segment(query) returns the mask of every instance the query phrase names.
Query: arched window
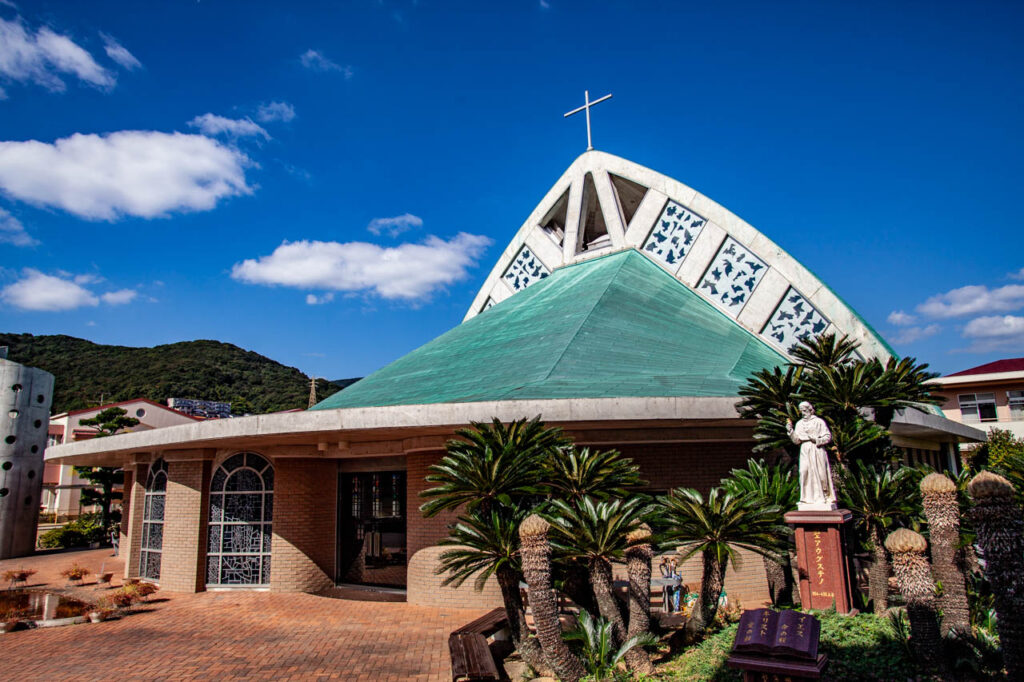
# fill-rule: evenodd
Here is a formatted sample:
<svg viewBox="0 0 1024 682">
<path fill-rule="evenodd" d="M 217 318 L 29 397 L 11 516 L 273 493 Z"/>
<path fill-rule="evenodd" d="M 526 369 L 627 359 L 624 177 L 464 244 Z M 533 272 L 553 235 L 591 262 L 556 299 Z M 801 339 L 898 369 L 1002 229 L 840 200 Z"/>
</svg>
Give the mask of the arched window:
<svg viewBox="0 0 1024 682">
<path fill-rule="evenodd" d="M 163 459 L 159 459 L 150 466 L 146 486 L 140 559 L 140 577 L 156 581 L 160 580 L 167 480 L 167 464 Z"/>
<path fill-rule="evenodd" d="M 215 471 L 212 477 L 209 514 L 207 585 L 238 586 L 264 586 L 269 584 L 270 570 L 274 469 L 266 459 L 254 453 L 239 453 L 228 458 Z"/>
</svg>

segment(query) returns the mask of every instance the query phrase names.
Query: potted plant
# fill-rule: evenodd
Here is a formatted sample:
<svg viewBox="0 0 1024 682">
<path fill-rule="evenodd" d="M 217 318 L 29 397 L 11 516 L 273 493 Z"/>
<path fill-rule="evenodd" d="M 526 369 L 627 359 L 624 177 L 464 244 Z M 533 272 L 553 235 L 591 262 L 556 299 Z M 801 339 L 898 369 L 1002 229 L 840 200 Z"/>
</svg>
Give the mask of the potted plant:
<svg viewBox="0 0 1024 682">
<path fill-rule="evenodd" d="M 81 586 L 83 578 L 91 572 L 89 570 L 75 563 L 68 568 L 60 572 L 60 575 L 67 578 L 69 582 Z"/>
<path fill-rule="evenodd" d="M 109 600 L 112 605 L 124 612 L 130 612 L 131 606 L 137 601 L 138 597 L 133 585 L 125 585 L 111 594 Z"/>
<path fill-rule="evenodd" d="M 136 594 L 142 601 L 146 601 L 147 597 L 153 594 L 159 590 L 158 586 L 152 583 L 144 582 L 140 582 L 132 586 Z"/>
<path fill-rule="evenodd" d="M 114 613 L 112 600 L 105 598 L 98 601 L 94 609 L 87 614 L 92 623 L 97 623 L 105 621 Z"/>
<path fill-rule="evenodd" d="M 37 572 L 35 569 L 28 569 L 18 568 L 20 569 L 4 571 L 3 580 L 10 583 L 9 588 L 12 589 L 19 583 L 23 585 L 26 584 L 28 579 Z"/>
</svg>

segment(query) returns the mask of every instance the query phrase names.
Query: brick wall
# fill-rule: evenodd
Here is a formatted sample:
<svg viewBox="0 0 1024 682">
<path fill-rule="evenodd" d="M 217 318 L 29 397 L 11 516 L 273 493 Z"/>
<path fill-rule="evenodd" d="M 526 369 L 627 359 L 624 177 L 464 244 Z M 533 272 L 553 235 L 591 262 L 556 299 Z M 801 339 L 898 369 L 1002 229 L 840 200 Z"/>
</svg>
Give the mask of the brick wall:
<svg viewBox="0 0 1024 682">
<path fill-rule="evenodd" d="M 410 558 L 408 570 L 407 602 L 411 605 L 457 608 L 475 608 L 488 609 L 503 605 L 500 589 L 495 579 L 488 580 L 483 590 L 478 592 L 474 588 L 475 576 L 470 578 L 458 588 L 440 586 L 445 576 L 435 573 L 440 553 L 446 548 L 432 546 L 420 550 Z"/>
<path fill-rule="evenodd" d="M 168 476 L 160 584 L 162 589 L 174 592 L 194 592 L 202 590 L 205 585 L 205 553 L 208 512 L 208 491 L 211 462 L 195 461 L 169 461 L 168 466 Z"/>
<path fill-rule="evenodd" d="M 133 469 L 127 468 L 124 471 L 123 495 L 121 503 L 121 509 L 122 519 L 119 528 L 118 549 L 119 553 L 124 551 L 128 542 L 127 536 L 131 513 L 131 496 L 133 488 L 134 474 Z"/>
<path fill-rule="evenodd" d="M 649 487 L 655 490 L 665 490 L 682 486 L 696 488 L 703 493 L 715 486 L 734 468 L 743 468 L 749 458 L 753 457 L 752 450 L 754 443 L 750 441 L 728 441 L 723 442 L 659 444 L 629 444 L 616 448 L 625 456 L 632 458 L 640 468 L 642 477 L 649 482 Z"/>
<path fill-rule="evenodd" d="M 127 527 L 124 542 L 119 548 L 125 558 L 124 577 L 137 577 L 139 573 L 140 556 L 139 551 L 141 544 L 144 507 L 145 485 L 149 469 L 148 464 L 137 464 L 135 468 L 130 489 L 126 478 L 126 490 L 130 496 L 128 513 L 122 518 L 122 525 Z"/>
<path fill-rule="evenodd" d="M 313 592 L 333 586 L 336 537 L 337 464 L 334 460 L 300 459 L 287 458 L 275 461 L 275 483 L 271 575 L 271 590 L 286 592 Z"/>
</svg>

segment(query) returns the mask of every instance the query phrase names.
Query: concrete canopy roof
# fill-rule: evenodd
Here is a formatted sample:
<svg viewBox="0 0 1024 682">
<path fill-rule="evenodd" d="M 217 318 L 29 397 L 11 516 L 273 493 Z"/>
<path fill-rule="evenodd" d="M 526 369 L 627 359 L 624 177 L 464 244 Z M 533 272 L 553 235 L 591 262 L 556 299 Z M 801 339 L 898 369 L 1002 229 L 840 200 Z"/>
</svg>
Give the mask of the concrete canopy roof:
<svg viewBox="0 0 1024 682">
<path fill-rule="evenodd" d="M 753 371 L 786 363 L 785 357 L 742 327 L 637 251 L 631 249 L 561 268 L 530 288 L 462 324 L 311 408 L 315 410 L 390 405 L 512 400 L 647 397 L 734 397 Z"/>
</svg>

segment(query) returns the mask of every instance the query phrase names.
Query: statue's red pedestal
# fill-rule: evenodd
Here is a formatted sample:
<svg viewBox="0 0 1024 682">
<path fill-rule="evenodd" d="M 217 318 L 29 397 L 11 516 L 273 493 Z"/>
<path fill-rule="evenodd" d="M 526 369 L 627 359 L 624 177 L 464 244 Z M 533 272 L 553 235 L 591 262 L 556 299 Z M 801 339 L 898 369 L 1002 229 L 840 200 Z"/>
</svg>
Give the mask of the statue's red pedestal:
<svg viewBox="0 0 1024 682">
<path fill-rule="evenodd" d="M 848 544 L 848 524 L 852 518 L 852 513 L 847 509 L 827 511 L 797 511 L 786 513 L 784 517 L 786 523 L 794 528 L 798 562 L 801 605 L 803 609 L 827 610 L 834 606 L 837 613 L 846 614 L 854 612 L 852 596 L 852 566 Z"/>
</svg>

